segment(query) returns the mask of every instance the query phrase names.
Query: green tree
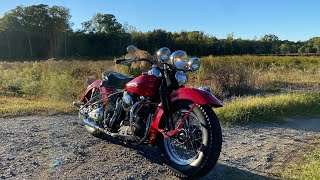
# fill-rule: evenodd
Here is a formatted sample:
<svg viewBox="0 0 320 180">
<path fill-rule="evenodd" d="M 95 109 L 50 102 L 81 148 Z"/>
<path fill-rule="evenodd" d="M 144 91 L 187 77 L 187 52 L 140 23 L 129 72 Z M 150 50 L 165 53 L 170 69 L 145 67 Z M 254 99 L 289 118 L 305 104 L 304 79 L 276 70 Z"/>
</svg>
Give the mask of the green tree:
<svg viewBox="0 0 320 180">
<path fill-rule="evenodd" d="M 53 44 L 59 41 L 57 34 L 71 29 L 69 19 L 71 18 L 70 14 L 69 9 L 62 7 L 58 6 L 54 6 L 50 7 L 48 5 L 40 4 L 25 7 L 21 6 L 18 6 L 14 9 L 6 13 L 0 20 L 0 30 L 8 32 L 13 36 L 19 36 L 23 35 L 26 37 L 29 51 L 29 56 L 33 57 L 35 49 L 39 52 L 43 49 L 44 44 L 45 40 L 48 35 L 50 36 L 51 52 L 54 47 Z M 14 42 L 19 45 L 23 47 L 24 42 L 20 41 L 26 38 L 22 38 L 19 42 Z M 14 37 L 10 38 L 14 40 Z"/>
<path fill-rule="evenodd" d="M 197 51 L 198 47 L 202 45 L 203 43 L 203 38 L 204 32 L 200 31 L 191 31 L 193 32 L 188 32 L 187 36 L 188 42 L 189 42 L 191 47 L 190 46 L 190 50 L 193 49 L 194 56 L 195 55 L 197 55 Z"/>
<path fill-rule="evenodd" d="M 313 42 L 313 48 L 317 49 L 316 50 L 316 53 L 320 53 L 320 37 L 315 37 L 314 39 L 313 37 L 311 41 Z"/>
<path fill-rule="evenodd" d="M 290 52 L 290 45 L 286 43 L 284 43 L 280 45 L 280 50 L 281 54 L 289 54 Z"/>
<path fill-rule="evenodd" d="M 261 39 L 261 41 L 266 42 L 272 42 L 279 41 L 279 39 L 276 35 L 270 34 L 266 35 L 264 35 Z"/>
<path fill-rule="evenodd" d="M 110 14 L 106 14 L 96 13 L 91 20 L 82 23 L 82 24 L 84 31 L 88 33 L 97 33 L 114 34 L 123 33 L 125 32 L 123 27 L 122 26 L 117 20 L 114 15 Z"/>
<path fill-rule="evenodd" d="M 305 46 L 301 46 L 298 50 L 298 53 L 301 54 L 305 53 L 306 46 L 305 48 Z"/>
<path fill-rule="evenodd" d="M 266 35 L 265 35 L 259 40 L 263 43 L 262 44 L 264 47 L 262 51 L 264 54 L 268 54 L 272 53 L 275 54 L 279 52 L 279 48 L 280 44 L 279 38 L 276 35 L 270 34 Z"/>
</svg>

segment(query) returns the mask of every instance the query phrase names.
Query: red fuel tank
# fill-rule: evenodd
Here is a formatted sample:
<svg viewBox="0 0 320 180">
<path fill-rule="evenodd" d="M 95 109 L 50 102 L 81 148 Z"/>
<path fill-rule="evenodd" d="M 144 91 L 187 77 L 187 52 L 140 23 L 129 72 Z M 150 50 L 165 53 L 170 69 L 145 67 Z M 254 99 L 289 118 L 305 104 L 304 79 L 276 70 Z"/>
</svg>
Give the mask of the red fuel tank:
<svg viewBox="0 0 320 180">
<path fill-rule="evenodd" d="M 140 75 L 126 84 L 125 90 L 129 92 L 137 94 L 143 96 L 147 97 L 151 97 L 157 94 L 159 90 L 159 88 L 160 82 L 158 78 L 153 75 Z"/>
</svg>

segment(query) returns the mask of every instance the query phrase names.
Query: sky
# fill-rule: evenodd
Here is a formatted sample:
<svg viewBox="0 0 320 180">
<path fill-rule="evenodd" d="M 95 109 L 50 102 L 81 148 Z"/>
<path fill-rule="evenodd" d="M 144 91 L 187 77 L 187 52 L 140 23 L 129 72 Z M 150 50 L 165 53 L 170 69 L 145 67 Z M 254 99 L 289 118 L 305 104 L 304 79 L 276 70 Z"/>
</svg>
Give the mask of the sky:
<svg viewBox="0 0 320 180">
<path fill-rule="evenodd" d="M 307 40 L 311 38 L 320 36 L 320 0 L 163 0 L 159 1 L 145 0 L 0 0 L 0 18 L 7 12 L 19 5 L 27 6 L 37 4 L 57 5 L 69 8 L 71 12 L 73 25 L 73 29 L 80 29 L 82 22 L 90 20 L 95 13 L 100 13 L 113 14 L 121 24 L 128 24 L 136 27 L 138 31 L 144 32 L 155 29 L 163 29 L 173 32 L 178 32 L 182 30 L 192 31 L 194 30 L 203 31 L 207 34 L 221 38 L 226 38 L 228 34 L 233 33 L 235 38 L 252 39 L 261 37 L 266 34 L 274 34 L 283 40 L 300 41 Z"/>
</svg>

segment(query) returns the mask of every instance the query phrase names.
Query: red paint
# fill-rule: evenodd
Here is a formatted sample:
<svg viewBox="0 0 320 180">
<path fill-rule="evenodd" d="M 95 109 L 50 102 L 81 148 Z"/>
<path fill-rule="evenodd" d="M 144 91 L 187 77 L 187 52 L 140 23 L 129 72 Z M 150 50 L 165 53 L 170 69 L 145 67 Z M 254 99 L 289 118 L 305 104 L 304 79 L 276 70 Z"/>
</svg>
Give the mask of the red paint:
<svg viewBox="0 0 320 180">
<path fill-rule="evenodd" d="M 151 144 L 155 141 L 158 130 L 159 123 L 163 114 L 164 113 L 162 108 L 162 104 L 160 103 L 157 108 L 156 113 L 155 112 L 154 117 L 152 121 L 150 133 L 149 143 Z"/>
<path fill-rule="evenodd" d="M 147 97 L 151 97 L 157 95 L 159 90 L 159 80 L 153 75 L 141 75 L 127 83 L 125 89 L 126 91 L 137 94 L 143 96 Z"/>
<path fill-rule="evenodd" d="M 112 88 L 100 87 L 101 81 L 102 80 L 95 80 L 93 83 L 88 86 L 85 92 L 82 97 L 81 96 L 80 102 L 86 102 L 91 99 L 87 99 L 86 95 L 94 88 L 98 88 L 103 95 L 102 96 L 105 100 L 104 99 L 104 104 L 105 106 L 107 101 L 106 99 L 110 94 L 116 91 L 116 89 Z"/>
<path fill-rule="evenodd" d="M 190 100 L 200 105 L 203 105 L 208 104 L 213 106 L 214 107 L 222 107 L 222 104 L 215 96 L 201 90 L 194 88 L 180 88 L 172 93 L 170 96 L 171 96 L 171 102 L 173 102 L 177 100 Z"/>
<path fill-rule="evenodd" d="M 214 96 L 208 93 L 198 89 L 192 88 L 181 88 L 175 91 L 170 95 L 172 103 L 178 100 L 190 100 L 196 104 L 203 105 L 208 104 L 213 106 L 214 107 L 222 107 L 222 103 Z M 150 137 L 149 142 L 151 145 L 155 140 L 158 132 L 160 132 L 164 130 L 160 130 L 158 126 L 162 117 L 164 113 L 161 104 L 158 107 L 151 125 Z"/>
<path fill-rule="evenodd" d="M 192 106 L 184 116 L 182 120 L 180 121 L 178 125 L 175 129 L 171 131 L 166 133 L 166 134 L 163 133 L 166 138 L 170 137 L 176 134 L 184 123 L 185 120 L 193 110 L 196 105 L 196 104 L 195 102 Z"/>
<path fill-rule="evenodd" d="M 86 101 L 86 96 L 88 93 L 90 91 L 94 88 L 100 88 L 101 80 L 96 80 L 91 84 L 89 85 L 84 93 L 80 99 L 80 102 L 86 102 L 87 100 Z"/>
</svg>

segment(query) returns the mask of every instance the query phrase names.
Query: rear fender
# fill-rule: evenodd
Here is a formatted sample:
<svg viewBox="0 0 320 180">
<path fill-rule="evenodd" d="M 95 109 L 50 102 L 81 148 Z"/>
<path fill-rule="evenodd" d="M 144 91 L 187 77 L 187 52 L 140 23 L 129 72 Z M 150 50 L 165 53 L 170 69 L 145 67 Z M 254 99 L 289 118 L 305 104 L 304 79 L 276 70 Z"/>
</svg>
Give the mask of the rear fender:
<svg viewBox="0 0 320 180">
<path fill-rule="evenodd" d="M 96 88 L 100 89 L 101 92 L 100 83 L 101 85 L 101 80 L 96 80 L 94 81 L 89 85 L 87 87 L 84 93 L 80 99 L 80 102 L 84 102 L 85 103 L 90 99 L 92 91 L 92 89 Z"/>
<path fill-rule="evenodd" d="M 104 86 L 101 86 L 102 81 L 100 80 L 96 80 L 90 84 L 87 88 L 85 92 L 82 96 L 80 100 L 80 102 L 84 102 L 85 103 L 89 101 L 91 97 L 92 91 L 95 88 L 99 89 L 101 94 L 102 94 L 102 98 L 104 99 L 104 105 L 106 105 L 107 101 L 107 97 L 112 93 L 116 91 L 116 89 L 112 88 L 108 88 Z"/>
</svg>

